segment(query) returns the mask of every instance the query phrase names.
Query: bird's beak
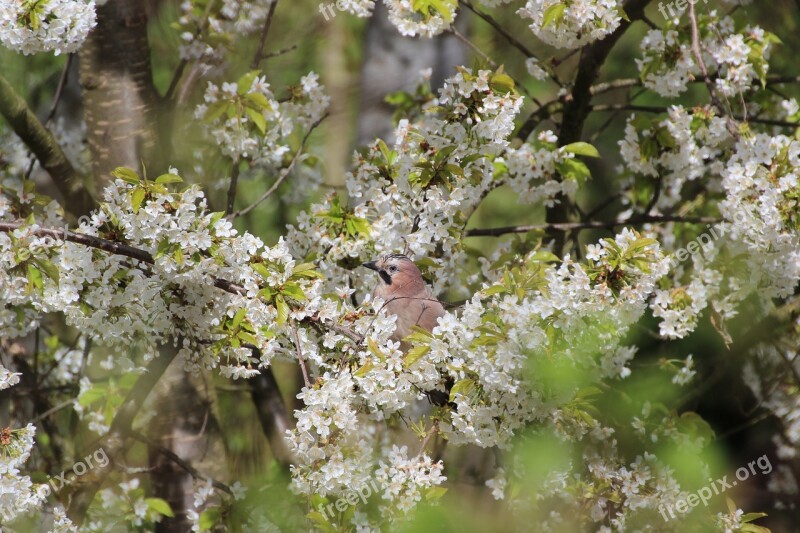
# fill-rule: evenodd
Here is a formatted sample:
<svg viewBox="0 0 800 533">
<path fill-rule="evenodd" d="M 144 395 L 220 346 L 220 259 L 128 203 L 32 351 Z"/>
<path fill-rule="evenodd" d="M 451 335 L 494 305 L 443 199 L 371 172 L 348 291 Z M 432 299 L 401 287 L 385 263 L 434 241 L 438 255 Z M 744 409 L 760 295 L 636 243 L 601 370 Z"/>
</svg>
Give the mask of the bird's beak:
<svg viewBox="0 0 800 533">
<path fill-rule="evenodd" d="M 378 271 L 379 269 L 377 266 L 375 261 L 370 261 L 362 264 L 362 266 L 375 271 Z"/>
</svg>

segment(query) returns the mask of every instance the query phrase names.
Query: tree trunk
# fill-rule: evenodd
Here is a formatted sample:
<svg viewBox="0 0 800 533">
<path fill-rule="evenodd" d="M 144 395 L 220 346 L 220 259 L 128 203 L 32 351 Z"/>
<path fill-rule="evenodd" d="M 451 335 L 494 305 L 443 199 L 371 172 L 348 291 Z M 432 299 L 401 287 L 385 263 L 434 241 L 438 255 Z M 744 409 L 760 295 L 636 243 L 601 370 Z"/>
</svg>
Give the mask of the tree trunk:
<svg viewBox="0 0 800 533">
<path fill-rule="evenodd" d="M 384 100 L 387 94 L 401 90 L 413 91 L 419 77 L 419 71 L 428 68 L 432 69 L 431 85 L 434 90 L 442 86 L 444 79 L 456 73 L 455 66 L 467 63 L 467 55 L 464 45 L 451 35 L 441 35 L 431 39 L 404 37 L 388 19 L 386 7 L 380 2 L 368 23 L 361 76 L 361 92 L 359 109 L 358 144 L 363 145 L 379 137 L 389 141 L 392 137 L 393 127 L 391 119 L 394 109 Z M 464 34 L 467 21 L 462 13 L 456 24 Z"/>
<path fill-rule="evenodd" d="M 109 174 L 116 166 L 126 166 L 137 169 L 145 162 L 152 161 L 156 138 L 154 112 L 157 96 L 152 81 L 147 33 L 147 18 L 144 1 L 138 0 L 109 0 L 106 4 L 97 7 L 97 26 L 80 49 L 80 72 L 89 144 L 96 189 L 100 191 L 109 179 Z"/>
<path fill-rule="evenodd" d="M 226 451 L 223 444 L 216 411 L 216 397 L 210 379 L 204 383 L 202 377 L 189 377 L 183 368 L 183 361 L 176 358 L 159 384 L 154 402 L 158 413 L 151 426 L 149 437 L 151 441 L 173 453 L 191 465 L 204 475 L 223 481 L 227 470 Z M 149 449 L 152 487 L 155 496 L 162 498 L 169 503 L 174 514 L 171 518 L 166 517 L 157 524 L 156 531 L 160 533 L 182 533 L 191 530 L 192 525 L 187 516 L 188 511 L 194 509 L 193 493 L 195 481 L 191 475 L 155 447 Z"/>
</svg>

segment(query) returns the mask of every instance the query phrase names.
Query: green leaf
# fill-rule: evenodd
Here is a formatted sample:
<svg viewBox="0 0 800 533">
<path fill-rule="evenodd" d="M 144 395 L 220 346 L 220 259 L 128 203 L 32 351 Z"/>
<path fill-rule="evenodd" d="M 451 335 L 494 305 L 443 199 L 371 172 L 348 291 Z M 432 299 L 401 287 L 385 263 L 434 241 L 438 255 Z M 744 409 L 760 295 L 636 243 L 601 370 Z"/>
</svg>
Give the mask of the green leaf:
<svg viewBox="0 0 800 533">
<path fill-rule="evenodd" d="M 771 533 L 771 530 L 765 527 L 754 524 L 749 523 L 745 523 L 740 527 L 739 531 L 746 533 Z"/>
<path fill-rule="evenodd" d="M 139 210 L 146 196 L 146 192 L 144 188 L 139 187 L 139 188 L 134 189 L 131 195 L 131 206 L 134 213 L 138 213 Z"/>
<path fill-rule="evenodd" d="M 534 253 L 529 259 L 529 261 L 538 262 L 543 262 L 547 263 L 552 262 L 560 262 L 561 260 L 558 256 L 546 250 L 541 250 Z"/>
<path fill-rule="evenodd" d="M 160 184 L 182 183 L 184 180 L 180 176 L 170 173 L 166 173 L 159 176 L 155 179 L 155 183 Z"/>
<path fill-rule="evenodd" d="M 219 119 L 228 110 L 231 105 L 230 102 L 224 101 L 220 101 L 214 103 L 209 106 L 203 118 L 204 121 L 208 123 L 212 123 Z"/>
<path fill-rule="evenodd" d="M 373 338 L 368 338 L 367 340 L 369 351 L 382 362 L 386 362 L 386 355 L 382 352 L 380 348 Z"/>
<path fill-rule="evenodd" d="M 321 513 L 317 511 L 311 511 L 306 515 L 306 519 L 307 518 L 326 533 L 336 533 L 337 529 L 332 525 L 331 525 L 326 516 Z"/>
<path fill-rule="evenodd" d="M 161 515 L 173 518 L 174 514 L 168 502 L 160 498 L 151 497 L 149 498 L 145 498 L 145 502 L 150 510 Z"/>
<path fill-rule="evenodd" d="M 169 251 L 171 247 L 171 242 L 166 238 L 164 238 L 159 241 L 157 248 L 156 257 L 157 258 L 161 257 Z"/>
<path fill-rule="evenodd" d="M 253 269 L 265 280 L 269 279 L 272 273 L 265 264 L 261 263 L 252 263 L 251 265 Z"/>
<path fill-rule="evenodd" d="M 251 71 L 244 75 L 240 78 L 237 84 L 237 94 L 241 96 L 249 92 L 253 82 L 260 72 L 256 70 L 255 71 Z"/>
<path fill-rule="evenodd" d="M 353 375 L 355 377 L 362 377 L 366 376 L 369 372 L 371 370 L 374 368 L 374 363 L 373 365 L 372 361 L 369 361 L 366 363 L 357 370 Z"/>
<path fill-rule="evenodd" d="M 49 261 L 45 259 L 41 258 L 35 258 L 34 261 L 41 271 L 57 284 L 59 283 L 59 272 L 58 267 Z"/>
<path fill-rule="evenodd" d="M 246 314 L 246 308 L 240 308 L 235 314 L 231 322 L 231 329 L 235 329 L 239 327 Z"/>
<path fill-rule="evenodd" d="M 502 72 L 502 66 L 491 78 L 490 82 L 490 86 L 495 90 L 499 92 L 507 93 L 513 91 L 515 86 L 515 82 L 509 75 Z"/>
<path fill-rule="evenodd" d="M 561 3 L 556 3 L 549 7 L 544 13 L 543 18 L 542 27 L 545 28 L 549 26 L 562 20 L 566 9 L 566 5 Z"/>
<path fill-rule="evenodd" d="M 210 508 L 202 512 L 198 521 L 199 528 L 201 532 L 211 530 L 219 522 L 221 518 L 221 514 L 218 508 Z"/>
<path fill-rule="evenodd" d="M 261 112 L 252 108 L 248 107 L 244 109 L 248 116 L 256 126 L 262 135 L 265 135 L 267 125 L 266 120 Z"/>
<path fill-rule="evenodd" d="M 751 513 L 747 513 L 742 516 L 740 520 L 744 523 L 751 522 L 757 519 L 768 516 L 767 513 L 761 512 L 753 512 Z"/>
<path fill-rule="evenodd" d="M 225 213 L 223 212 L 213 212 L 210 219 L 210 226 L 215 226 L 218 221 L 222 219 L 225 215 Z"/>
<path fill-rule="evenodd" d="M 316 271 L 316 265 L 313 263 L 302 263 L 294 266 L 292 273 L 292 277 L 300 277 L 313 279 L 318 278 L 322 278 L 322 275 Z"/>
<path fill-rule="evenodd" d="M 454 402 L 458 393 L 466 397 L 470 397 L 470 396 L 476 389 L 476 384 L 474 380 L 467 378 L 460 380 L 454 384 L 450 391 L 449 401 Z"/>
<path fill-rule="evenodd" d="M 582 183 L 592 176 L 588 168 L 582 161 L 575 159 L 567 159 L 556 164 L 556 168 L 561 175 L 566 179 L 570 179 Z"/>
<path fill-rule="evenodd" d="M 243 342 L 256 346 L 258 345 L 258 341 L 256 337 L 252 334 L 246 331 L 242 330 L 237 333 L 237 337 Z"/>
<path fill-rule="evenodd" d="M 347 222 L 350 223 L 351 231 L 351 235 L 355 237 L 361 235 L 365 236 L 369 235 L 371 227 L 370 223 L 366 219 L 353 216 L 347 217 Z"/>
<path fill-rule="evenodd" d="M 404 368 L 408 368 L 410 367 L 421 358 L 430 351 L 430 346 L 426 345 L 417 346 L 409 350 L 406 356 L 405 356 L 403 364 Z"/>
<path fill-rule="evenodd" d="M 106 386 L 100 385 L 96 385 L 92 388 L 87 390 L 79 396 L 78 401 L 79 405 L 83 407 L 88 407 L 98 400 L 105 398 L 108 392 Z"/>
<path fill-rule="evenodd" d="M 582 141 L 569 144 L 563 147 L 563 151 L 574 154 L 588 157 L 592 157 L 599 158 L 600 154 L 596 148 L 592 145 L 588 143 Z"/>
<path fill-rule="evenodd" d="M 425 329 L 415 325 L 412 328 L 412 333 L 408 335 L 404 339 L 405 341 L 413 343 L 429 343 L 433 337 L 432 333 Z"/>
<path fill-rule="evenodd" d="M 506 288 L 501 284 L 497 284 L 482 290 L 481 293 L 484 297 L 489 297 L 506 291 Z"/>
<path fill-rule="evenodd" d="M 245 97 L 251 102 L 256 105 L 263 111 L 272 111 L 272 106 L 267 97 L 260 93 L 250 93 Z"/>
<path fill-rule="evenodd" d="M 133 170 L 129 168 L 125 167 L 118 167 L 110 173 L 113 177 L 121 179 L 126 182 L 135 185 L 141 184 L 141 180 L 138 174 Z"/>
<path fill-rule="evenodd" d="M 281 290 L 281 293 L 293 299 L 298 301 L 302 301 L 306 300 L 306 296 L 302 288 L 298 285 L 294 283 L 286 283 Z"/>
<path fill-rule="evenodd" d="M 27 270 L 28 278 L 29 282 L 33 287 L 41 290 L 43 287 L 43 280 L 41 271 L 32 264 L 27 264 Z"/>
<path fill-rule="evenodd" d="M 277 321 L 279 325 L 285 324 L 288 318 L 289 312 L 289 307 L 285 300 L 283 296 L 279 294 L 275 298 L 275 303 L 277 311 Z"/>
<path fill-rule="evenodd" d="M 432 486 L 427 489 L 425 495 L 426 500 L 431 502 L 436 501 L 440 499 L 445 495 L 448 490 L 447 488 L 439 486 Z"/>
</svg>

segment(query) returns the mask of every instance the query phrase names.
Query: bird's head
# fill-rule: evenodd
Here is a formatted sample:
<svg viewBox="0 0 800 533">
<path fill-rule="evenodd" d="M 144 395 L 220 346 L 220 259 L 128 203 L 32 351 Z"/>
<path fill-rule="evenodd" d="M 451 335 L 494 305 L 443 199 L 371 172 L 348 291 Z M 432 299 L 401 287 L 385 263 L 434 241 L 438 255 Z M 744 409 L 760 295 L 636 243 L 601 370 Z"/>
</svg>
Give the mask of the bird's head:
<svg viewBox="0 0 800 533">
<path fill-rule="evenodd" d="M 406 256 L 402 254 L 389 254 L 382 256 L 376 260 L 367 262 L 361 265 L 377 272 L 381 279 L 382 283 L 389 286 L 396 285 L 402 286 L 409 282 L 422 281 L 421 273 L 417 266 Z"/>
</svg>

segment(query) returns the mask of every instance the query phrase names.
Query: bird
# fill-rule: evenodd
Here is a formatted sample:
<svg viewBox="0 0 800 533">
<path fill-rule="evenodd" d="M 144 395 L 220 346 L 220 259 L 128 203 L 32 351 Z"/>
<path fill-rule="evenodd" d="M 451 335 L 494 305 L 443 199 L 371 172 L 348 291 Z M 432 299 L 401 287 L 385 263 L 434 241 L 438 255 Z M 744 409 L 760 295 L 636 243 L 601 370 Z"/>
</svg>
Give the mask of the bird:
<svg viewBox="0 0 800 533">
<path fill-rule="evenodd" d="M 378 272 L 379 282 L 372 295 L 385 301 L 383 309 L 387 315 L 393 315 L 397 317 L 395 330 L 391 338 L 401 342 L 401 349 L 407 350 L 409 346 L 401 341 L 412 332 L 414 325 L 431 332 L 445 313 L 444 306 L 434 295 L 415 263 L 404 254 L 386 254 L 376 260 L 363 263 L 362 266 Z M 424 392 L 431 403 L 438 406 L 453 406 L 449 400 L 449 393 L 454 381 L 448 377 L 443 384 L 444 391 L 434 389 Z"/>
<path fill-rule="evenodd" d="M 400 342 L 412 332 L 413 325 L 431 332 L 445 312 L 444 307 L 433 294 L 415 263 L 404 254 L 386 254 L 374 261 L 365 262 L 361 265 L 377 272 L 380 278 L 372 296 L 385 300 L 384 309 L 387 315 L 397 316 L 396 327 L 392 339 Z"/>
</svg>

